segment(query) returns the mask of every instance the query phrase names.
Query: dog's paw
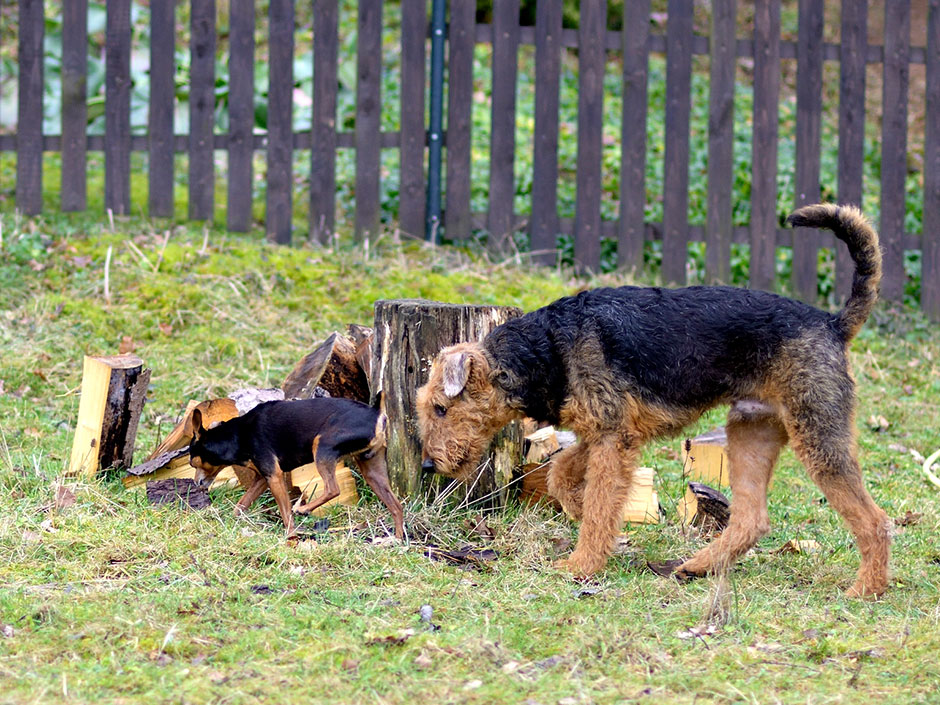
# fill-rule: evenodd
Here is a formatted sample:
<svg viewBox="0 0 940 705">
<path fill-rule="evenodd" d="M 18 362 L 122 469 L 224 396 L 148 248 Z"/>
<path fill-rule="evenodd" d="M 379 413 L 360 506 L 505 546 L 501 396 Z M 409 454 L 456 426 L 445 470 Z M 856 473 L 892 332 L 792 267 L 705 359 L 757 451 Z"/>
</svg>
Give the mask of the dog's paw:
<svg viewBox="0 0 940 705">
<path fill-rule="evenodd" d="M 847 598 L 869 600 L 877 600 L 886 590 L 886 586 L 879 589 L 875 589 L 863 583 L 857 581 L 853 586 L 846 590 L 844 594 Z"/>
<path fill-rule="evenodd" d="M 606 560 L 599 561 L 580 556 L 575 552 L 566 558 L 557 560 L 553 564 L 556 569 L 570 572 L 575 578 L 584 578 L 592 576 L 604 567 Z"/>
</svg>

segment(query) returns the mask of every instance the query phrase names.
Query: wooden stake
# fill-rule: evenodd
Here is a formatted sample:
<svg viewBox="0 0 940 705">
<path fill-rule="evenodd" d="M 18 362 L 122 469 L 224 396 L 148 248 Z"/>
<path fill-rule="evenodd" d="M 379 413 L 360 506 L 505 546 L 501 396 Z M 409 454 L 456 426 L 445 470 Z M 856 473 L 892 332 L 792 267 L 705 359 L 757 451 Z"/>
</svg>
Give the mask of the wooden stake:
<svg viewBox="0 0 940 705">
<path fill-rule="evenodd" d="M 85 356 L 80 404 L 70 461 L 66 475 L 92 477 L 100 467 L 131 467 L 137 428 L 151 371 L 142 369 L 142 360 L 133 353 L 115 356 L 101 357 Z"/>
<path fill-rule="evenodd" d="M 687 439 L 683 442 L 682 451 L 683 473 L 686 482 L 696 482 L 703 483 L 717 489 L 729 486 L 729 463 L 726 450 L 727 444 L 727 436 L 724 428 L 720 427 L 692 439 Z M 695 493 L 687 488 L 684 498 L 677 503 L 677 515 L 683 523 L 690 523 L 697 513 L 697 499 Z"/>
</svg>

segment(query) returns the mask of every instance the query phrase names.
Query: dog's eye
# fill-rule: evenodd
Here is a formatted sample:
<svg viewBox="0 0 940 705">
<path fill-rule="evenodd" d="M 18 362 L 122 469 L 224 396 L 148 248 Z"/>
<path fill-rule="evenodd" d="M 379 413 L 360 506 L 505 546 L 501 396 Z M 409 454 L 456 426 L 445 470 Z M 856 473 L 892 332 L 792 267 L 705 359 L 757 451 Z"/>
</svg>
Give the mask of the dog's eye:
<svg viewBox="0 0 940 705">
<path fill-rule="evenodd" d="M 434 408 L 435 413 L 440 417 L 445 417 L 447 410 L 445 406 L 439 405 L 435 405 Z"/>
</svg>

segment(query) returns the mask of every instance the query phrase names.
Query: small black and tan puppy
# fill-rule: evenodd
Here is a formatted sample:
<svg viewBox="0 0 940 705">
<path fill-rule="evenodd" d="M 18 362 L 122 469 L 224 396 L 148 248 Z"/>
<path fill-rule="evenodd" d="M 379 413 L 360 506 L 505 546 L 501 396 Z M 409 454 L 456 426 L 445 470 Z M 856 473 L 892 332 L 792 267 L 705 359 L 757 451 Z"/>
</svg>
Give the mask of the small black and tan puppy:
<svg viewBox="0 0 940 705">
<path fill-rule="evenodd" d="M 271 401 L 259 405 L 245 414 L 208 429 L 204 427 L 201 411 L 194 410 L 192 418 L 193 440 L 190 446 L 190 463 L 196 469 L 195 482 L 206 488 L 222 468 L 233 465 L 245 467 L 254 473 L 255 479 L 236 506 L 235 514 L 242 514 L 269 487 L 276 501 L 289 538 L 296 535 L 289 497 L 291 470 L 314 462 L 326 488 L 318 498 L 293 507 L 298 514 L 307 514 L 340 494 L 334 468 L 340 459 L 350 456 L 357 464 L 363 477 L 393 516 L 396 537 L 403 538 L 403 509 L 389 486 L 386 461 L 386 417 L 376 409 L 360 402 L 341 398 L 315 398 L 304 400 Z"/>
</svg>

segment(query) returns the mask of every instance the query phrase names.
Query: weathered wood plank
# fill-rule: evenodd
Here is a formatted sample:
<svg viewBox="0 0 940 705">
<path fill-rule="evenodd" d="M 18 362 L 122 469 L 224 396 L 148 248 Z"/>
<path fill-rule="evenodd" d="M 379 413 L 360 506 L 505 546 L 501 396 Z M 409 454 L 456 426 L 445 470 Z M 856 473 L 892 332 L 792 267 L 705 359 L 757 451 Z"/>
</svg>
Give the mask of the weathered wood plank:
<svg viewBox="0 0 940 705">
<path fill-rule="evenodd" d="M 732 211 L 734 100 L 736 61 L 735 56 L 736 0 L 716 0 L 712 3 L 711 32 L 708 164 L 708 201 L 705 276 L 707 283 L 731 283 L 730 252 L 732 229 Z"/>
<path fill-rule="evenodd" d="M 269 16 L 269 60 L 270 64 L 268 102 L 267 184 L 266 207 L 266 232 L 268 240 L 279 244 L 290 244 L 292 229 L 292 188 L 293 139 L 292 132 L 294 28 L 294 0 L 271 0 L 268 10 Z"/>
<path fill-rule="evenodd" d="M 636 271 L 643 267 L 644 222 L 646 198 L 645 182 L 648 98 L 649 28 L 650 0 L 624 0 L 623 42 L 623 94 L 621 143 L 620 226 L 618 232 L 618 266 Z"/>
<path fill-rule="evenodd" d="M 120 216 L 130 212 L 130 43 L 131 38 L 130 21 L 130 0 L 114 0 L 107 3 L 106 56 L 105 152 L 105 208 Z"/>
<path fill-rule="evenodd" d="M 751 240 L 749 284 L 751 288 L 769 290 L 773 288 L 775 276 L 776 233 L 776 189 L 778 134 L 778 108 L 780 73 L 780 5 L 774 0 L 755 0 L 754 21 L 754 64 L 751 208 L 750 228 Z"/>
<path fill-rule="evenodd" d="M 18 210 L 27 215 L 39 214 L 42 209 L 42 148 L 43 142 L 42 127 L 44 9 L 42 0 L 19 0 L 19 32 L 18 44 L 19 78 L 17 108 L 17 136 L 16 203 Z"/>
<path fill-rule="evenodd" d="M 922 240 L 921 306 L 931 321 L 940 322 L 940 119 L 926 120 L 924 159 L 924 198 Z M 940 116 L 940 0 L 928 0 L 926 72 L 926 115 Z"/>
<path fill-rule="evenodd" d="M 530 244 L 533 262 L 542 265 L 554 265 L 556 261 L 557 233 L 557 204 L 559 104 L 559 88 L 561 53 L 562 8 L 560 3 L 543 2 L 536 5 L 535 68 L 535 103 L 530 235 Z"/>
<path fill-rule="evenodd" d="M 378 236 L 380 225 L 380 179 L 381 61 L 382 0 L 361 0 L 358 4 L 357 81 L 356 137 L 356 199 L 355 236 L 358 242 Z"/>
<path fill-rule="evenodd" d="M 883 255 L 883 276 L 880 295 L 886 300 L 900 302 L 904 293 L 905 277 L 902 238 L 904 230 L 905 200 L 905 181 L 907 170 L 907 135 L 910 29 L 910 4 L 906 2 L 886 3 L 884 24 L 885 50 L 883 70 L 883 97 L 880 236 Z"/>
<path fill-rule="evenodd" d="M 191 21 L 189 119 L 189 197 L 188 212 L 190 220 L 211 220 L 213 216 L 215 179 L 213 147 L 215 92 L 216 0 L 192 0 L 191 11 Z"/>
<path fill-rule="evenodd" d="M 149 150 L 148 183 L 148 210 L 151 217 L 172 217 L 174 209 L 173 181 L 174 153 L 175 59 L 174 55 L 175 35 L 175 2 L 162 2 L 151 5 L 150 88 L 150 98 L 148 118 Z"/>
<path fill-rule="evenodd" d="M 691 90 L 691 72 L 693 25 L 693 0 L 669 0 L 668 4 L 665 130 L 664 179 L 663 209 L 664 217 L 662 276 L 664 284 L 685 284 L 688 234 L 687 227 L 689 170 Z"/>
<path fill-rule="evenodd" d="M 578 125 L 574 257 L 576 269 L 586 272 L 600 272 L 601 211 L 601 175 L 604 77 L 606 55 L 603 44 L 595 39 L 604 34 L 606 27 L 606 0 L 582 0 L 580 8 L 579 41 Z"/>
<path fill-rule="evenodd" d="M 401 0 L 401 81 L 400 102 L 401 110 L 400 185 L 399 228 L 407 235 L 418 238 L 422 238 L 425 230 L 426 181 L 425 176 L 425 106 L 426 58 L 425 45 L 428 25 L 427 0 Z"/>
<path fill-rule="evenodd" d="M 822 78 L 823 0 L 800 0 L 799 7 L 797 87 L 795 207 L 818 202 L 820 198 L 820 175 L 822 96 Z M 792 280 L 794 292 L 801 300 L 812 303 L 818 298 L 817 260 L 821 233 L 817 229 L 795 228 L 793 253 Z"/>
<path fill-rule="evenodd" d="M 232 0 L 230 8 L 229 59 L 229 135 L 227 174 L 227 226 L 229 230 L 244 232 L 250 228 L 252 217 L 253 187 L 253 155 L 254 100 L 255 0 Z"/>
<path fill-rule="evenodd" d="M 61 94 L 62 108 L 61 113 L 62 155 L 60 199 L 62 211 L 84 211 L 87 205 L 86 148 L 87 105 L 87 15 L 88 5 L 87 0 L 68 0 L 62 4 L 62 62 L 61 73 L 62 87 Z"/>
<path fill-rule="evenodd" d="M 324 245 L 332 236 L 335 225 L 336 178 L 335 173 L 337 134 L 336 130 L 338 51 L 338 0 L 314 0 L 313 7 L 314 39 L 313 44 L 313 101 L 310 202 L 310 239 Z"/>
<path fill-rule="evenodd" d="M 517 57 L 519 26 L 519 0 L 493 0 L 493 41 L 492 64 L 490 167 L 489 194 L 490 199 L 488 228 L 489 232 L 488 248 L 496 255 L 506 254 L 509 250 L 513 226 L 514 175 Z"/>
<path fill-rule="evenodd" d="M 467 239 L 471 232 L 470 192 L 471 184 L 471 112 L 473 91 L 474 29 L 476 0 L 451 0 L 448 33 L 448 54 L 447 75 L 448 95 L 446 149 L 446 203 L 444 215 L 444 235 L 451 240 Z"/>
<path fill-rule="evenodd" d="M 843 0 L 841 12 L 841 35 L 839 113 L 838 199 L 840 203 L 861 206 L 863 189 L 864 140 L 867 31 L 867 0 Z M 839 301 L 844 301 L 850 293 L 854 266 L 847 247 L 836 244 L 836 294 Z"/>
</svg>

